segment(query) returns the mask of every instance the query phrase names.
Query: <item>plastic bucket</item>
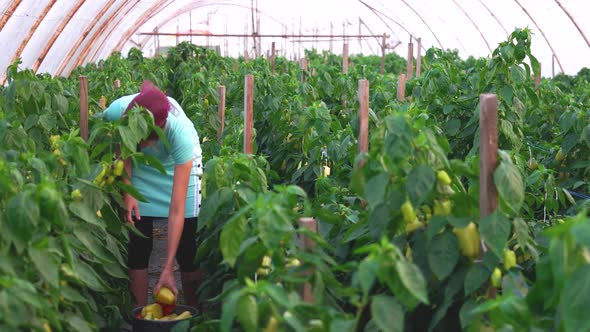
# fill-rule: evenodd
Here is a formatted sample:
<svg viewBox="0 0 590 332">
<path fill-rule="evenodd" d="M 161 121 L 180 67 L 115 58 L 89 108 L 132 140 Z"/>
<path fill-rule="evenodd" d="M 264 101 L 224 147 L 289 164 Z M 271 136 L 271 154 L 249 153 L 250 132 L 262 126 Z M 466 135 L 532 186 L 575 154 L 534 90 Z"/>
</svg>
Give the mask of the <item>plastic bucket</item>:
<svg viewBox="0 0 590 332">
<path fill-rule="evenodd" d="M 133 319 L 132 324 L 132 331 L 137 332 L 167 332 L 171 331 L 174 326 L 183 320 L 160 321 L 158 320 L 146 320 L 141 318 L 137 318 L 136 315 L 141 313 L 143 307 L 140 307 L 133 309 L 132 314 Z M 176 305 L 172 312 L 179 314 L 185 311 L 189 311 L 193 317 L 198 314 L 198 310 L 194 307 L 183 305 Z"/>
</svg>

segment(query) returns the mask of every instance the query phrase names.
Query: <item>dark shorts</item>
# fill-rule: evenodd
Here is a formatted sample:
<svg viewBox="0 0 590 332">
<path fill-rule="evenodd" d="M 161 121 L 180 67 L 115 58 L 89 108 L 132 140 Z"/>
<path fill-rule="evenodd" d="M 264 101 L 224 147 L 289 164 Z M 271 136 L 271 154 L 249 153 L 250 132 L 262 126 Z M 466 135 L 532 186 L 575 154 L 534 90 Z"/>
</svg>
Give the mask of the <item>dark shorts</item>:
<svg viewBox="0 0 590 332">
<path fill-rule="evenodd" d="M 128 254 L 128 265 L 129 269 L 148 269 L 149 261 L 153 246 L 153 224 L 154 220 L 163 218 L 145 217 L 142 216 L 141 220 L 135 220 L 135 227 L 147 238 L 143 238 L 131 232 L 129 233 Z M 179 265 L 182 272 L 192 272 L 198 269 L 198 265 L 195 261 L 197 246 L 196 238 L 197 218 L 185 218 L 185 220 L 182 234 L 176 254 L 176 260 Z"/>
</svg>

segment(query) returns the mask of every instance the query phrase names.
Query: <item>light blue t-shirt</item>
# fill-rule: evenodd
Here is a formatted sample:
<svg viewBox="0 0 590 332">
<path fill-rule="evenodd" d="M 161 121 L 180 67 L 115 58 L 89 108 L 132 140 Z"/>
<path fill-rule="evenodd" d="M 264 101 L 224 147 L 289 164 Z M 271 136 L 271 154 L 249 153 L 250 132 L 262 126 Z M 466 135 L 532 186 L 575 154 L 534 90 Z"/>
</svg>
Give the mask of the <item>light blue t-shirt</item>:
<svg viewBox="0 0 590 332">
<path fill-rule="evenodd" d="M 192 161 L 192 165 L 185 206 L 185 217 L 197 217 L 200 209 L 201 197 L 200 177 L 202 176 L 202 153 L 197 132 L 191 120 L 187 117 L 179 104 L 173 98 L 168 97 L 171 107 L 166 124 L 163 130 L 170 145 L 169 151 L 159 139 L 155 144 L 142 149 L 141 152 L 154 156 L 161 162 L 167 173 L 163 174 L 155 168 L 141 163 L 133 165 L 132 174 L 132 184 L 145 198 L 147 202 L 138 201 L 140 216 L 168 218 L 172 190 L 174 166 Z M 137 94 L 124 96 L 114 101 L 103 113 L 106 120 L 113 121 L 119 119 L 133 99 Z"/>
</svg>

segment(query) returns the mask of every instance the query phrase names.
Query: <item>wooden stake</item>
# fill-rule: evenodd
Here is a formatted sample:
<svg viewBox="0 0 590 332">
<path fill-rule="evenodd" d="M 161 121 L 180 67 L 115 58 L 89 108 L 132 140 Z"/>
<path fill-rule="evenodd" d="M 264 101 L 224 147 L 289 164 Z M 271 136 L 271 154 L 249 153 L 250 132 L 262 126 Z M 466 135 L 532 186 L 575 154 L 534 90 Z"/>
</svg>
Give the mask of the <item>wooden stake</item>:
<svg viewBox="0 0 590 332">
<path fill-rule="evenodd" d="M 480 200 L 479 204 L 480 216 L 480 221 L 495 211 L 498 205 L 498 193 L 493 180 L 493 175 L 497 162 L 498 136 L 498 100 L 496 95 L 492 94 L 482 94 L 480 97 L 480 160 L 479 164 L 480 172 Z M 495 298 L 497 293 L 497 289 L 489 284 L 489 282 L 485 284 L 487 298 Z M 487 251 L 487 246 L 482 238 L 480 241 L 480 259 L 484 256 Z"/>
<path fill-rule="evenodd" d="M 86 76 L 80 76 L 79 79 L 80 108 L 80 134 L 82 138 L 86 141 L 88 141 L 89 130 L 88 125 L 88 80 Z"/>
<path fill-rule="evenodd" d="M 245 63 L 248 63 L 249 61 L 249 54 L 248 50 L 245 50 L 244 53 L 244 59 Z"/>
<path fill-rule="evenodd" d="M 380 72 L 382 74 L 384 74 L 385 57 L 386 53 L 386 34 L 384 33 L 382 37 L 381 49 L 382 51 L 381 63 Z"/>
<path fill-rule="evenodd" d="M 342 69 L 344 74 L 347 74 L 348 72 L 348 43 L 344 43 L 343 48 L 343 52 Z"/>
<path fill-rule="evenodd" d="M 418 78 L 420 77 L 421 65 L 421 38 L 417 38 L 417 50 L 416 69 L 416 77 Z"/>
<path fill-rule="evenodd" d="M 235 71 L 237 72 L 239 67 L 238 66 L 238 61 L 236 58 L 234 61 L 234 71 Z"/>
<path fill-rule="evenodd" d="M 226 90 L 225 86 L 221 85 L 218 86 L 219 98 L 220 102 L 218 108 L 218 113 L 220 121 L 220 127 L 217 136 L 219 142 L 222 143 L 222 137 L 224 129 L 224 124 L 225 106 L 225 102 Z"/>
<path fill-rule="evenodd" d="M 535 89 L 538 90 L 540 85 L 541 79 L 541 72 L 542 66 L 541 68 L 541 63 L 539 63 L 539 73 L 535 78 Z"/>
<path fill-rule="evenodd" d="M 411 79 L 413 75 L 413 43 L 410 41 L 408 45 L 407 65 L 407 75 L 406 73 L 407 79 Z"/>
<path fill-rule="evenodd" d="M 244 154 L 253 154 L 253 111 L 254 79 L 252 74 L 245 75 L 244 92 Z"/>
<path fill-rule="evenodd" d="M 369 96 L 369 80 L 363 79 L 358 81 L 359 112 L 358 116 L 359 126 L 358 149 L 358 153 L 368 153 L 368 130 Z"/>
<path fill-rule="evenodd" d="M 300 66 L 302 70 L 302 76 L 301 81 L 304 82 L 306 81 L 306 73 L 308 69 L 308 62 L 306 58 L 304 58 L 300 60 Z"/>
<path fill-rule="evenodd" d="M 315 219 L 311 218 L 299 218 L 299 224 L 300 228 L 306 228 L 313 233 L 317 233 L 317 223 Z M 311 284 L 307 281 L 303 286 L 302 293 L 303 301 L 310 304 L 314 302 Z M 317 245 L 315 242 L 307 236 L 302 234 L 300 238 L 302 250 L 310 250 Z M 304 274 L 309 275 L 314 272 L 308 269 Z"/>
<path fill-rule="evenodd" d="M 482 220 L 494 211 L 498 205 L 498 193 L 493 180 L 493 175 L 497 162 L 498 136 L 498 100 L 496 95 L 492 94 L 482 94 L 480 97 L 480 172 L 480 220 Z"/>
<path fill-rule="evenodd" d="M 405 90 L 406 78 L 405 74 L 400 74 L 399 76 L 398 83 L 397 98 L 399 102 L 404 101 L 405 97 Z"/>
<path fill-rule="evenodd" d="M 114 89 L 117 90 L 119 89 L 121 84 L 119 79 L 116 79 L 113 84 Z"/>
<path fill-rule="evenodd" d="M 274 76 L 275 70 L 275 51 L 275 42 L 272 42 L 271 47 L 271 61 L 272 73 Z"/>
</svg>

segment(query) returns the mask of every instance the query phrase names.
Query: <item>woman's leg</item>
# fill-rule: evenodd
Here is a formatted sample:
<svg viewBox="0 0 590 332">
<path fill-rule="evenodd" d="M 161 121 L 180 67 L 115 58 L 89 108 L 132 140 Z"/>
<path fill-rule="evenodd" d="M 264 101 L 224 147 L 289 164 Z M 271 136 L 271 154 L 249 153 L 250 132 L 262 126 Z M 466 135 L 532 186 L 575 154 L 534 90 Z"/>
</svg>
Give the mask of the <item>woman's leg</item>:
<svg viewBox="0 0 590 332">
<path fill-rule="evenodd" d="M 149 261 L 153 245 L 153 237 L 152 233 L 153 229 L 153 218 L 145 217 L 140 220 L 135 220 L 135 226 L 146 238 L 141 237 L 131 232 L 129 233 L 128 254 L 128 272 L 130 283 L 129 287 L 135 302 L 135 307 L 147 305 L 149 281 L 148 270 Z"/>
<path fill-rule="evenodd" d="M 197 248 L 196 238 L 197 218 L 186 218 L 184 224 L 183 231 L 177 252 L 176 258 L 181 270 L 181 279 L 184 296 L 184 300 L 185 304 L 198 308 L 198 302 L 196 294 L 197 290 L 201 283 L 202 276 L 198 264 L 196 264 L 195 259 Z"/>
</svg>

